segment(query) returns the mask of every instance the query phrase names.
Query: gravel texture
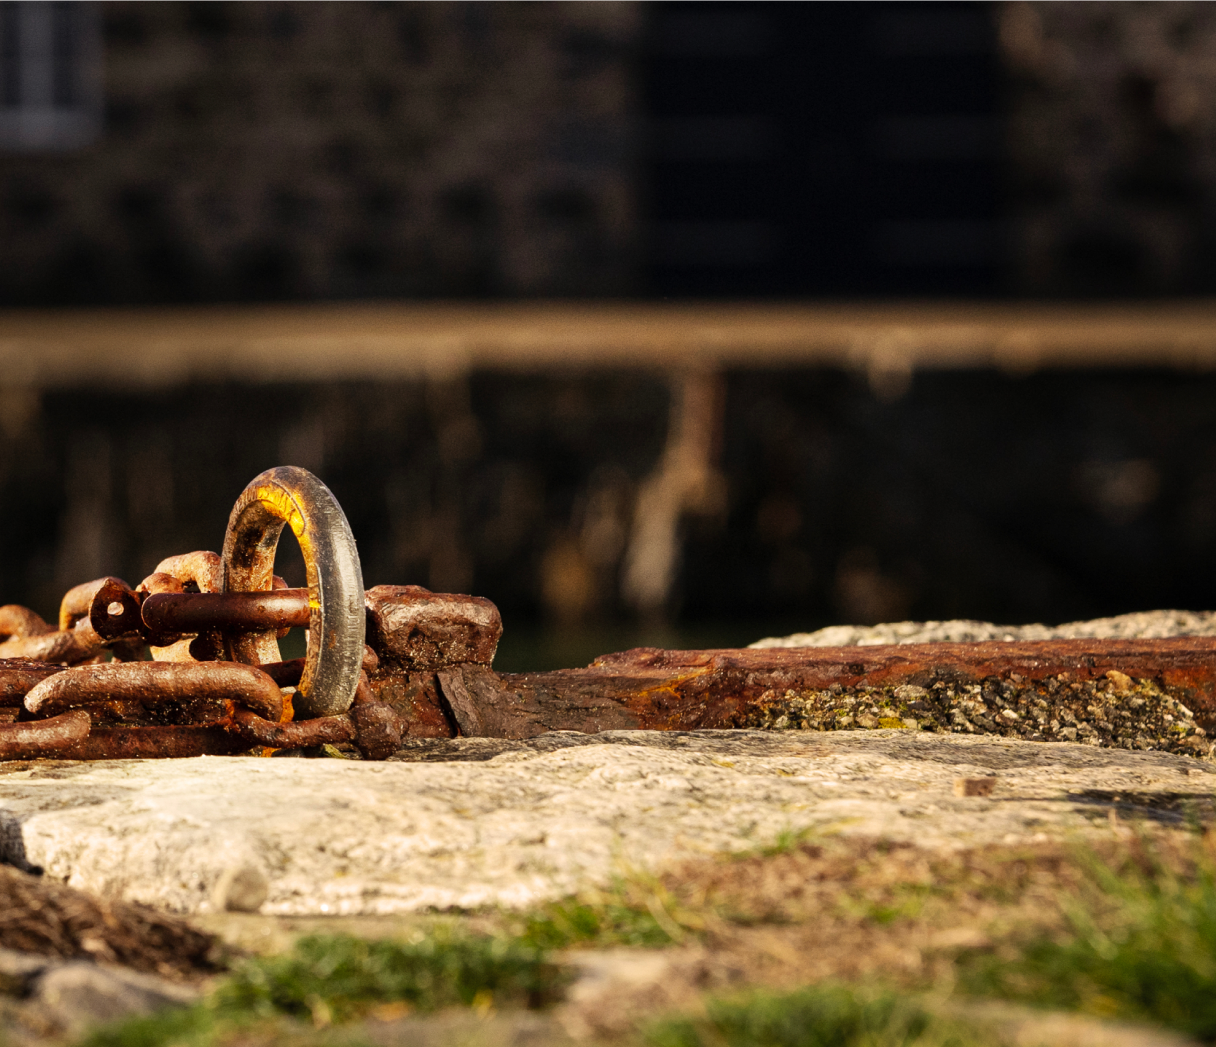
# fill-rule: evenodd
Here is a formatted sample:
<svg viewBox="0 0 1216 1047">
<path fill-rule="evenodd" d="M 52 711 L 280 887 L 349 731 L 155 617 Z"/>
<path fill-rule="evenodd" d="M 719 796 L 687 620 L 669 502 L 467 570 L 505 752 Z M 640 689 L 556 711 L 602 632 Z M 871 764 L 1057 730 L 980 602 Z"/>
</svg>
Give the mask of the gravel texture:
<svg viewBox="0 0 1216 1047">
<path fill-rule="evenodd" d="M 826 730 L 896 728 L 1017 738 L 1033 741 L 1064 741 L 1126 749 L 1157 750 L 1211 759 L 1215 748 L 1203 727 L 1197 725 L 1191 711 L 1151 680 L 1135 680 L 1114 671 L 1104 681 L 1071 681 L 1065 673 L 1045 681 L 994 681 L 962 686 L 937 681 L 930 689 L 918 686 L 838 688 L 820 691 L 769 691 L 762 695 L 763 714 L 758 726 L 764 729 Z"/>
<path fill-rule="evenodd" d="M 996 680 L 962 686 L 942 680 L 926 688 L 917 686 L 839 688 L 820 691 L 767 691 L 762 697 L 763 712 L 756 726 L 766 729 L 824 730 L 894 728 L 1018 738 L 1034 741 L 1064 741 L 1126 749 L 1159 750 L 1212 760 L 1216 747 L 1186 706 L 1151 679 L 1135 679 L 1114 670 L 1102 681 L 1073 681 L 1065 674 L 1044 681 Z M 890 623 L 872 626 L 833 626 L 813 632 L 760 640 L 752 648 L 856 646 L 942 642 L 1018 641 L 1081 638 L 1148 638 L 1182 636 L 1216 636 L 1216 612 L 1153 611 L 1050 627 L 1042 625 L 1004 626 L 971 620 Z"/>
</svg>

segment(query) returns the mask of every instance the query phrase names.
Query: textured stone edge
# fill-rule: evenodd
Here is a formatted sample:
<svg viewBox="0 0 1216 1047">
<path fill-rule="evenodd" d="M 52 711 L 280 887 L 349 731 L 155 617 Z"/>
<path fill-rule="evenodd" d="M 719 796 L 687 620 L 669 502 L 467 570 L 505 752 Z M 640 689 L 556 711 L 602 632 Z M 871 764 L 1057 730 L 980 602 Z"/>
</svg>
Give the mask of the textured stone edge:
<svg viewBox="0 0 1216 1047">
<path fill-rule="evenodd" d="M 836 625 L 817 630 L 761 639 L 749 645 L 753 649 L 850 646 L 944 642 L 1025 641 L 1084 638 L 1116 639 L 1125 638 L 1161 638 L 1181 636 L 1216 636 L 1216 611 L 1156 610 L 1051 626 L 1038 623 L 1016 626 L 964 619 L 916 622 L 910 621 L 869 625 Z"/>
</svg>

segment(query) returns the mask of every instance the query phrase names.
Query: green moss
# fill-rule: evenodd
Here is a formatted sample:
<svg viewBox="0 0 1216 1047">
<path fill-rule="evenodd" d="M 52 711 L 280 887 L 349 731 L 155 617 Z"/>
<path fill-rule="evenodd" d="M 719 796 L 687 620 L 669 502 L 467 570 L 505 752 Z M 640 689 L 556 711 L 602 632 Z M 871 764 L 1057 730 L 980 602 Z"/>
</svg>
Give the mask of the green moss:
<svg viewBox="0 0 1216 1047">
<path fill-rule="evenodd" d="M 779 831 L 771 843 L 757 848 L 753 851 L 740 853 L 731 857 L 740 858 L 747 858 L 755 856 L 768 858 L 790 853 L 800 849 L 815 837 L 817 831 L 815 827 L 806 827 L 796 830 L 787 828 Z"/>
<path fill-rule="evenodd" d="M 519 941 L 538 948 L 559 949 L 582 945 L 611 946 L 617 945 L 653 948 L 679 944 L 705 931 L 708 911 L 702 908 L 691 908 L 682 903 L 659 878 L 636 870 L 617 877 L 610 889 L 585 891 L 574 897 L 543 905 L 525 916 L 513 929 Z"/>
<path fill-rule="evenodd" d="M 159 1047 L 166 1044 L 206 1047 L 245 1025 L 285 1018 L 306 1020 L 318 1027 L 359 1016 L 375 1004 L 402 1003 L 423 1012 L 454 1005 L 537 1007 L 556 1000 L 564 984 L 564 975 L 538 946 L 512 939 L 439 932 L 413 941 L 369 941 L 346 936 L 312 936 L 300 940 L 288 955 L 246 960 L 203 1002 L 191 1008 L 135 1019 L 99 1030 L 83 1041 L 87 1047 Z"/>
<path fill-rule="evenodd" d="M 103 1027 L 85 1038 L 81 1047 L 161 1047 L 166 1044 L 172 1044 L 176 1047 L 204 1047 L 214 1041 L 222 1023 L 217 1022 L 215 1013 L 209 1008 L 201 1005 L 186 1009 L 162 1011 L 148 1016 L 134 1018 Z"/>
<path fill-rule="evenodd" d="M 554 998 L 560 981 L 557 970 L 537 946 L 504 938 L 438 933 L 411 942 L 366 940 L 345 936 L 313 936 L 301 939 L 290 954 L 246 962 L 215 993 L 215 1006 L 221 1011 L 317 1018 L 320 1007 L 329 1020 L 343 1020 L 378 1002 L 402 1001 L 424 1011 L 452 1005 L 468 1005 L 488 993 L 495 1003 L 536 1007 Z"/>
<path fill-rule="evenodd" d="M 657 1023 L 647 1030 L 645 1041 L 653 1047 L 932 1047 L 977 1047 L 985 1041 L 931 1014 L 914 999 L 890 993 L 872 993 L 840 986 L 821 985 L 787 993 L 754 992 L 740 997 L 709 999 L 703 1017 L 677 1017 Z"/>
<path fill-rule="evenodd" d="M 538 948 L 557 949 L 583 944 L 616 945 L 656 948 L 671 945 L 685 936 L 669 917 L 661 921 L 651 909 L 616 901 L 590 901 L 566 900 L 548 905 L 527 917 L 520 935 L 521 940 Z"/>
</svg>

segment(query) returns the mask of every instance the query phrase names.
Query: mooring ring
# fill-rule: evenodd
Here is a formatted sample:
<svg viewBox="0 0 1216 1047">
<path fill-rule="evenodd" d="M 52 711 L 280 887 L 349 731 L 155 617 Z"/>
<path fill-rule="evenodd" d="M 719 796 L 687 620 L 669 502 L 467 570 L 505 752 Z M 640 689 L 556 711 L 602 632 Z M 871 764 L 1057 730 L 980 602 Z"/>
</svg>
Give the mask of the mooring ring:
<svg viewBox="0 0 1216 1047">
<path fill-rule="evenodd" d="M 364 649 L 365 615 L 363 579 L 355 542 L 345 514 L 329 489 L 315 476 L 301 467 L 285 466 L 268 470 L 254 479 L 236 501 L 229 520 L 222 553 L 224 592 L 245 592 L 272 589 L 275 552 L 283 527 L 289 523 L 300 547 L 306 568 L 310 612 L 308 645 L 303 673 L 292 706 L 301 716 L 318 717 L 344 713 L 351 706 L 358 683 Z M 255 666 L 282 660 L 275 631 L 225 637 L 230 659 Z"/>
</svg>

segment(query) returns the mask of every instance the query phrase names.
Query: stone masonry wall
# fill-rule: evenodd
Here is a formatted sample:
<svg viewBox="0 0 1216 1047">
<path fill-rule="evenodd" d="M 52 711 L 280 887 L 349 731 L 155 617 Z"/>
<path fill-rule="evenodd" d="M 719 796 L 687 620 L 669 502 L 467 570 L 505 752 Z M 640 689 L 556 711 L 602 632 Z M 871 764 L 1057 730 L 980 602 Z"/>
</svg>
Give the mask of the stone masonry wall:
<svg viewBox="0 0 1216 1047">
<path fill-rule="evenodd" d="M 631 292 L 636 219 L 631 165 L 632 57 L 638 12 L 628 3 L 116 3 L 103 4 L 105 120 L 100 139 L 84 149 L 61 153 L 0 153 L 0 305 L 397 296 L 617 294 Z"/>
<path fill-rule="evenodd" d="M 1001 46 L 1010 76 L 1008 101 L 1008 193 L 1012 224 L 1010 289 L 1031 294 L 1099 296 L 1212 293 L 1216 284 L 1216 7 L 1205 3 L 1034 3 L 1005 4 L 1001 13 Z"/>
<path fill-rule="evenodd" d="M 117 0 L 102 4 L 104 120 L 99 140 L 81 149 L 53 152 L 0 151 L 0 305 L 417 296 L 618 295 L 646 293 L 648 227 L 642 203 L 655 192 L 655 143 L 646 146 L 645 75 L 671 58 L 647 48 L 649 11 L 630 2 L 529 4 L 268 2 L 143 4 Z M 1055 296 L 1206 294 L 1216 289 L 1216 11 L 1206 3 L 1139 4 L 1014 2 L 995 7 L 1006 79 L 1003 213 L 1008 220 L 1004 291 Z M 694 177 L 687 192 L 709 191 Z"/>
</svg>

